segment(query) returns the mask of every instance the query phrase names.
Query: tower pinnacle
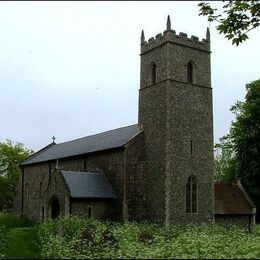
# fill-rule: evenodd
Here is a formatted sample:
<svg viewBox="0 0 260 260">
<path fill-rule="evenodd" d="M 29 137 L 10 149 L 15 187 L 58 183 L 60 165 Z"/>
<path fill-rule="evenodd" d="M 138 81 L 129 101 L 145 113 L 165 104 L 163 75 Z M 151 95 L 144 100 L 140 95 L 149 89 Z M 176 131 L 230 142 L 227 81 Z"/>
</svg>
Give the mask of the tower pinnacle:
<svg viewBox="0 0 260 260">
<path fill-rule="evenodd" d="M 171 30 L 171 26 L 170 15 L 168 15 L 167 20 L 166 28 L 167 30 Z"/>
<path fill-rule="evenodd" d="M 142 45 L 145 41 L 144 31 L 142 29 L 141 36 L 141 43 Z"/>
</svg>

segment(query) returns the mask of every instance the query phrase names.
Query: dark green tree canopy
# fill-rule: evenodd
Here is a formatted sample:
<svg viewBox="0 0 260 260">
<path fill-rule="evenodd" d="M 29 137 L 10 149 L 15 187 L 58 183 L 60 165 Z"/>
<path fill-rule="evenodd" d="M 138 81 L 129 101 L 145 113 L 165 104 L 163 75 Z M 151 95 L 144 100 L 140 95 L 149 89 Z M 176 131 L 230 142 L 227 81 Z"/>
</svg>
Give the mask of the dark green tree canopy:
<svg viewBox="0 0 260 260">
<path fill-rule="evenodd" d="M 260 1 L 256 0 L 251 0 L 249 1 L 223 1 L 223 13 L 219 13 L 217 9 L 212 7 L 209 3 L 202 2 L 199 4 L 200 10 L 199 15 L 207 16 L 209 22 L 217 21 L 220 24 L 215 28 L 221 33 L 223 33 L 228 40 L 232 40 L 232 44 L 238 45 L 242 42 L 248 39 L 248 32 L 260 26 Z"/>
<path fill-rule="evenodd" d="M 246 87 L 247 93 L 245 97 L 245 101 L 238 101 L 235 105 L 231 107 L 231 111 L 236 117 L 231 126 L 229 134 L 220 139 L 220 143 L 215 146 L 218 152 L 215 159 L 215 170 L 216 176 L 214 177 L 218 180 L 230 181 L 239 178 L 250 196 L 254 200 L 257 207 L 257 220 L 260 221 L 260 144 L 260 79 L 247 84 Z"/>
<path fill-rule="evenodd" d="M 241 180 L 248 192 L 255 201 L 260 211 L 260 79 L 258 80 L 246 85 L 247 91 L 245 102 L 238 102 L 230 109 L 236 116 L 236 121 L 232 125 L 230 130 L 230 134 L 234 145 L 234 150 L 236 158 L 237 170 L 237 175 Z M 258 213 L 258 220 L 260 220 L 259 211 Z"/>
<path fill-rule="evenodd" d="M 13 198 L 15 194 L 19 179 L 19 163 L 24 160 L 34 152 L 25 148 L 23 144 L 19 143 L 14 143 L 10 140 L 5 141 L 7 142 L 0 143 L 0 210 L 4 207 L 11 207 Z"/>
</svg>

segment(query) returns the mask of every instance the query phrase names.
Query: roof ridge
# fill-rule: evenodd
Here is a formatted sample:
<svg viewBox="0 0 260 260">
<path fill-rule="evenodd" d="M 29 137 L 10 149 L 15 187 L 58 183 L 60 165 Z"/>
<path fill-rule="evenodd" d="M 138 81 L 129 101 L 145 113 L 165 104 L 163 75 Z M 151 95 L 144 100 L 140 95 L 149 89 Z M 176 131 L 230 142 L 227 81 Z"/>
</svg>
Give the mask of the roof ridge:
<svg viewBox="0 0 260 260">
<path fill-rule="evenodd" d="M 69 141 L 67 141 L 60 143 L 56 144 L 57 146 L 63 144 L 76 141 L 77 140 L 83 139 L 89 137 L 95 136 L 101 134 L 110 132 L 121 129 L 134 126 L 139 124 L 134 124 L 126 126 L 113 129 L 98 133 L 85 136 L 79 138 L 73 139 Z"/>
<path fill-rule="evenodd" d="M 134 124 L 126 126 L 87 136 L 68 141 L 51 146 L 43 149 L 38 152 L 32 157 L 26 161 L 21 164 L 24 165 L 36 163 L 46 161 L 55 160 L 59 158 L 63 158 L 96 152 L 109 149 L 113 149 L 117 148 L 122 147 L 138 133 L 140 129 L 138 124 Z"/>
</svg>

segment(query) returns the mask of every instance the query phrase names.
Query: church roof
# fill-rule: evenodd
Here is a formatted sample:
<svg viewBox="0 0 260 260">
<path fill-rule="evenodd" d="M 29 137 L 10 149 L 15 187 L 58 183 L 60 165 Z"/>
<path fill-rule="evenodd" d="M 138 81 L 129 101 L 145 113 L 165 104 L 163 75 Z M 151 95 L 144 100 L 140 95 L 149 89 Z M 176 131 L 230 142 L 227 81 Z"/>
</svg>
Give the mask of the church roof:
<svg viewBox="0 0 260 260">
<path fill-rule="evenodd" d="M 99 173 L 82 172 L 68 171 L 63 171 L 62 169 L 61 174 L 62 174 L 67 185 L 70 191 L 70 196 L 73 198 L 94 198 L 107 199 L 116 198 L 116 197 L 112 188 L 112 187 L 104 175 L 105 174 Z"/>
<path fill-rule="evenodd" d="M 85 154 L 113 148 L 122 147 L 126 143 L 133 137 L 140 132 L 138 124 L 128 126 L 116 129 L 93 135 L 89 136 L 58 144 L 49 145 L 34 154 L 26 160 L 21 163 L 21 165 L 26 165 L 46 161 L 52 160 Z"/>
<path fill-rule="evenodd" d="M 251 200 L 239 181 L 235 181 L 235 182 L 226 183 L 222 182 L 216 182 L 214 186 L 215 206 L 215 214 L 232 214 L 236 215 L 245 214 L 254 214 L 255 212 L 255 207 Z"/>
</svg>

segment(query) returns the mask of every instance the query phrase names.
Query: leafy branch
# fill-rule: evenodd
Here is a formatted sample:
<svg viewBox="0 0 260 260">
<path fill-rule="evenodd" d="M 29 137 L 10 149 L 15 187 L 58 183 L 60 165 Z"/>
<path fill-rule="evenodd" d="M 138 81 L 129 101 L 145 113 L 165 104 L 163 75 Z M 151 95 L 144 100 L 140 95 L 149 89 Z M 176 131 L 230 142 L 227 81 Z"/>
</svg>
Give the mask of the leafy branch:
<svg viewBox="0 0 260 260">
<path fill-rule="evenodd" d="M 213 8 L 209 3 L 202 2 L 198 4 L 200 11 L 199 15 L 206 16 L 208 17 L 208 21 L 211 22 L 215 21 L 219 23 L 216 27 L 220 34 L 223 33 L 228 40 L 232 40 L 232 44 L 238 45 L 249 38 L 248 33 L 255 28 L 259 27 L 260 23 L 260 3 L 258 0 L 244 1 L 222 1 L 229 3 L 223 5 L 224 13 L 216 13 L 218 12 L 217 8 Z"/>
</svg>

